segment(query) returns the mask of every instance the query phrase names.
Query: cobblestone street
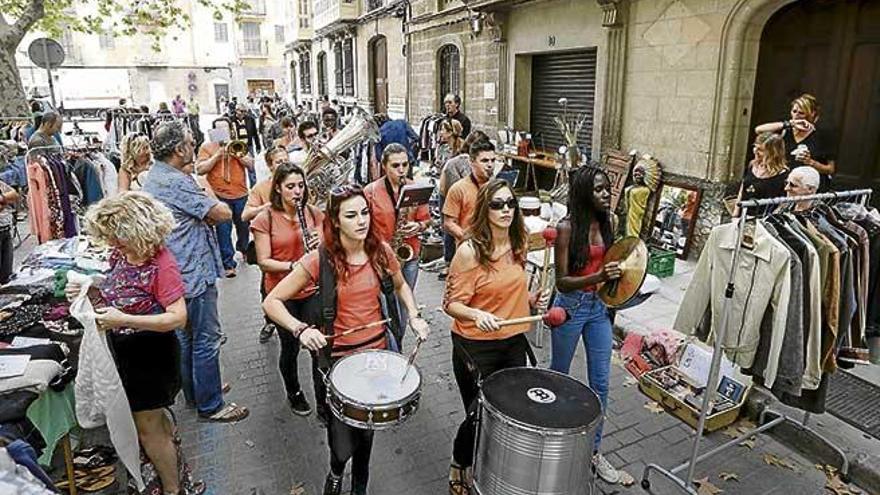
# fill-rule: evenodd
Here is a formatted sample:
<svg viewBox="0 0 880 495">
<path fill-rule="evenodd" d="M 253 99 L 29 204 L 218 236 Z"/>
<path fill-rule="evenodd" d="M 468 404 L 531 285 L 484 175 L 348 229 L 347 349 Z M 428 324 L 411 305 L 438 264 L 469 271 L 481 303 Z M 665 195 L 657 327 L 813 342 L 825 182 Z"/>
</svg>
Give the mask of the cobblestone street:
<svg viewBox="0 0 880 495">
<path fill-rule="evenodd" d="M 228 398 L 251 408 L 251 416 L 240 424 L 228 425 L 199 422 L 193 410 L 183 407 L 181 399 L 175 409 L 183 436 L 185 450 L 197 476 L 206 480 L 213 494 L 319 495 L 328 467 L 326 435 L 313 414 L 305 419 L 293 415 L 288 408 L 277 367 L 279 348 L 276 336 L 267 344 L 258 344 L 257 337 L 262 321 L 257 288 L 259 273 L 255 267 L 241 267 L 237 278 L 220 281 L 221 295 L 220 311 L 224 329 L 229 339 L 222 352 L 224 379 L 233 386 Z M 448 318 L 438 310 L 443 285 L 434 274 L 422 271 L 416 295 L 432 325 L 432 337 L 422 348 L 417 362 L 423 378 L 421 409 L 413 418 L 396 430 L 377 433 L 371 465 L 370 493 L 376 494 L 436 495 L 447 493 L 446 483 L 452 440 L 463 413 L 452 373 Z M 686 460 L 691 448 L 691 429 L 670 415 L 653 413 L 644 407 L 648 400 L 627 377 L 628 373 L 616 363 L 612 372 L 610 402 L 603 449 L 612 463 L 639 479 L 646 463 L 656 462 L 667 468 Z M 825 475 L 814 467 L 814 463 L 762 434 L 753 448 L 739 447 L 698 465 L 696 479 L 707 477 L 727 494 L 791 494 L 808 495 L 825 493 Z M 656 474 L 652 475 L 652 493 L 672 494 L 681 492 Z M 630 488 L 598 484 L 602 494 L 644 493 L 637 483 Z M 794 470 L 766 464 L 763 455 L 769 453 L 791 462 Z M 583 352 L 580 348 L 572 369 L 580 380 L 585 377 Z M 542 365 L 548 364 L 549 338 L 545 335 L 543 347 L 535 349 Z M 708 435 L 703 449 L 729 440 L 722 433 Z M 308 360 L 300 357 L 300 380 L 308 381 Z M 739 480 L 722 481 L 719 477 L 722 472 L 735 474 Z"/>
</svg>

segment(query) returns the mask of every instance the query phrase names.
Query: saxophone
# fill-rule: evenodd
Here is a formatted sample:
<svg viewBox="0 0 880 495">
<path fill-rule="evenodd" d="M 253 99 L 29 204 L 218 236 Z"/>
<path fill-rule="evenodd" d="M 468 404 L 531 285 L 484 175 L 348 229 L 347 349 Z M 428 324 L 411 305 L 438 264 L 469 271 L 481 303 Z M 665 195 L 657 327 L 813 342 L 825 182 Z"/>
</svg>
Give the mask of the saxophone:
<svg viewBox="0 0 880 495">
<path fill-rule="evenodd" d="M 414 250 L 410 245 L 404 242 L 404 237 L 401 230 L 406 223 L 410 208 L 404 208 L 399 212 L 394 235 L 391 241 L 391 247 L 401 263 L 405 263 L 413 259 L 414 255 Z"/>
</svg>

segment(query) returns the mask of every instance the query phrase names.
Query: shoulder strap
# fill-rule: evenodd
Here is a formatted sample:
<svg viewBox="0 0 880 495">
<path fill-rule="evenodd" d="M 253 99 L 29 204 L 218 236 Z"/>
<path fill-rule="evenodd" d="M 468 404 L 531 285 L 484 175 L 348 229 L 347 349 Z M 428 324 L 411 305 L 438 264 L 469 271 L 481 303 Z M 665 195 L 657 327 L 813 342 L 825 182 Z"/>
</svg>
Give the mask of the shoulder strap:
<svg viewBox="0 0 880 495">
<path fill-rule="evenodd" d="M 320 271 L 319 290 L 319 295 L 321 298 L 321 318 L 325 335 L 333 335 L 333 326 L 336 318 L 337 308 L 336 306 L 337 302 L 336 279 L 334 270 L 327 257 L 327 251 L 322 245 L 319 249 L 319 267 Z"/>
</svg>

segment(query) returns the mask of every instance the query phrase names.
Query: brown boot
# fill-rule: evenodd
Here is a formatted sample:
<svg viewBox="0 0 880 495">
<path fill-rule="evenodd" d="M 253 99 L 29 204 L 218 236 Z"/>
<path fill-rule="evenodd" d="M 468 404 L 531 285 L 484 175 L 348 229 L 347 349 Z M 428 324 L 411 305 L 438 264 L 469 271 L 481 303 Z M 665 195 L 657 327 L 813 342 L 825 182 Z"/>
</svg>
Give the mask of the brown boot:
<svg viewBox="0 0 880 495">
<path fill-rule="evenodd" d="M 472 480 L 468 469 L 457 465 L 454 461 L 450 463 L 449 486 L 449 495 L 470 495 Z"/>
</svg>

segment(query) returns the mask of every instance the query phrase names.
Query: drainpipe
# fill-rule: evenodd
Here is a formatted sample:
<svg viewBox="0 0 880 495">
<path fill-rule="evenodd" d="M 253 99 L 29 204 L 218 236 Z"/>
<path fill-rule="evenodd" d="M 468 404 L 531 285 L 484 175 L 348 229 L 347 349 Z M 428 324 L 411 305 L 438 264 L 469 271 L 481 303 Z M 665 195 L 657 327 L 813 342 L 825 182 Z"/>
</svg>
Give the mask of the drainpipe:
<svg viewBox="0 0 880 495">
<path fill-rule="evenodd" d="M 410 94 L 411 94 L 412 51 L 411 40 L 411 35 L 409 27 L 409 22 L 412 17 L 412 9 L 411 0 L 405 0 L 405 12 L 402 18 L 402 28 L 404 36 L 404 43 L 406 64 L 405 75 L 405 84 L 406 88 L 405 97 L 405 120 L 410 123 L 411 112 L 410 108 L 411 102 Z"/>
</svg>

